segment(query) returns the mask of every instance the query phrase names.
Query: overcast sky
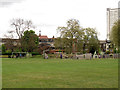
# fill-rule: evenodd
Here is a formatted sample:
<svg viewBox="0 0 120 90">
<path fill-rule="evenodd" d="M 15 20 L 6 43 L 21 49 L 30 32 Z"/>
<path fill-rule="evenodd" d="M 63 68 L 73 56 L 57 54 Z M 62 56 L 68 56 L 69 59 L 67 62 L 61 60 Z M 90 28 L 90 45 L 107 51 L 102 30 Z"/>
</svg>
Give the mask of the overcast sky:
<svg viewBox="0 0 120 90">
<path fill-rule="evenodd" d="M 119 0 L 0 0 L 0 37 L 3 37 L 5 33 L 6 34 L 8 30 L 12 30 L 14 28 L 10 27 L 10 20 L 18 18 L 22 18 L 26 20 L 32 20 L 34 24 L 37 28 L 35 30 L 36 34 L 39 34 L 39 30 L 41 30 L 42 35 L 46 35 L 51 38 L 54 34 L 55 38 L 57 36 L 57 32 L 56 30 L 58 26 L 64 26 L 66 25 L 66 21 L 70 19 L 75 19 L 79 20 L 81 26 L 84 28 L 88 27 L 95 28 L 99 34 L 98 35 L 99 39 L 104 40 L 106 39 L 107 28 L 106 13 L 106 9 L 109 8 L 117 8 Z"/>
</svg>

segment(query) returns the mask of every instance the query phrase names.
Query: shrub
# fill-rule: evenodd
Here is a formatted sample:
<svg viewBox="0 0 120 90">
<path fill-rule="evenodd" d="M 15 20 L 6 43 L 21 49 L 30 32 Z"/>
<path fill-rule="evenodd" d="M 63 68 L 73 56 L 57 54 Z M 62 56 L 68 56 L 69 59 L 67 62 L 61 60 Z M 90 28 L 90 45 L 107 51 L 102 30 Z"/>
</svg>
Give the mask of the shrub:
<svg viewBox="0 0 120 90">
<path fill-rule="evenodd" d="M 9 50 L 6 50 L 6 53 L 11 53 L 13 51 Z"/>
<path fill-rule="evenodd" d="M 33 58 L 43 58 L 43 55 L 35 55 L 33 56 L 31 57 Z"/>
<path fill-rule="evenodd" d="M 36 55 L 41 55 L 37 52 L 32 52 L 31 54 L 33 55 L 31 56 Z"/>
<path fill-rule="evenodd" d="M 115 47 L 114 49 L 114 53 L 117 53 L 117 51 Z"/>
<path fill-rule="evenodd" d="M 1 54 L 3 55 L 12 55 L 12 51 L 10 50 L 5 50 L 7 51 Z"/>
<path fill-rule="evenodd" d="M 110 51 L 106 51 L 106 54 L 110 54 Z"/>
</svg>

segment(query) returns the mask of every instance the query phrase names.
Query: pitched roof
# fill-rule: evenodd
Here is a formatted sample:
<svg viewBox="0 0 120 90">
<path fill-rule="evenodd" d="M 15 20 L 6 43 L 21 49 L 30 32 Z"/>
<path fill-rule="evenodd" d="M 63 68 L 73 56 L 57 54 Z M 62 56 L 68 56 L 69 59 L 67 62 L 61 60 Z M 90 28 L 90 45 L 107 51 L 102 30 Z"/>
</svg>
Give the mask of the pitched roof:
<svg viewBox="0 0 120 90">
<path fill-rule="evenodd" d="M 49 38 L 45 35 L 42 35 L 38 37 L 41 39 L 47 39 Z"/>
</svg>

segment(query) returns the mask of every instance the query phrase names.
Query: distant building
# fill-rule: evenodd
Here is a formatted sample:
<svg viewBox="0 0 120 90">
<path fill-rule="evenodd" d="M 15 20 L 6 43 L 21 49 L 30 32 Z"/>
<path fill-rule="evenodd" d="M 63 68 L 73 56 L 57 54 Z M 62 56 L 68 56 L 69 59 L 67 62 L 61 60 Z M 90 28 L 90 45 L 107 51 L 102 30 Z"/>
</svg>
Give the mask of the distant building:
<svg viewBox="0 0 120 90">
<path fill-rule="evenodd" d="M 50 47 L 54 47 L 54 35 L 52 38 L 48 38 L 47 35 L 41 35 L 41 31 L 40 30 L 39 37 L 39 45 L 42 44 L 46 44 L 50 46 Z"/>
<path fill-rule="evenodd" d="M 7 43 L 11 44 L 9 43 L 13 44 L 14 48 L 15 47 L 19 45 L 21 44 L 19 42 L 21 41 L 19 39 L 15 39 L 5 38 L 0 38 L 1 39 L 0 44 L 0 45 L 5 44 L 9 44 Z"/>
<path fill-rule="evenodd" d="M 54 38 L 49 38 L 45 35 L 40 35 L 39 38 L 39 46 L 37 47 L 41 50 L 41 54 L 44 50 L 48 50 L 50 52 L 48 53 L 60 52 L 60 50 L 64 52 L 64 50 L 60 49 L 55 49 L 54 42 L 54 40 L 57 38 L 52 37 Z M 108 51 L 113 52 L 113 44 L 111 47 L 111 42 L 107 40 L 99 40 L 99 44 L 102 52 L 104 52 Z M 12 43 L 14 48 L 15 48 L 19 45 L 20 45 L 19 41 L 20 43 L 19 39 L 15 39 L 1 38 L 2 40 L 0 42 L 1 46 L 3 44 L 8 44 L 10 41 Z M 73 53 L 77 52 L 77 48 L 74 44 L 73 47 Z M 83 50 L 84 48 L 86 46 L 83 46 Z M 86 52 L 88 49 L 85 49 Z"/>
<path fill-rule="evenodd" d="M 120 14 L 119 13 L 118 15 L 120 8 L 114 8 L 110 9 L 112 8 L 107 8 L 107 40 L 110 40 L 110 33 L 115 22 L 117 21 Z"/>
</svg>

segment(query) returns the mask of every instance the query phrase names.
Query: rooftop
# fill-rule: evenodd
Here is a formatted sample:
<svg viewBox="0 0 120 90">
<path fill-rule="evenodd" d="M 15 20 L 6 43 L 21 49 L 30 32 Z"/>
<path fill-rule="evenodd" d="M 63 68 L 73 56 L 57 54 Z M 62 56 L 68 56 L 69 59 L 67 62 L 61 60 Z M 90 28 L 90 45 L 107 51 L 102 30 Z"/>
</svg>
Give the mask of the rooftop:
<svg viewBox="0 0 120 90">
<path fill-rule="evenodd" d="M 49 38 L 45 35 L 42 35 L 38 37 L 41 39 L 47 39 Z"/>
</svg>

